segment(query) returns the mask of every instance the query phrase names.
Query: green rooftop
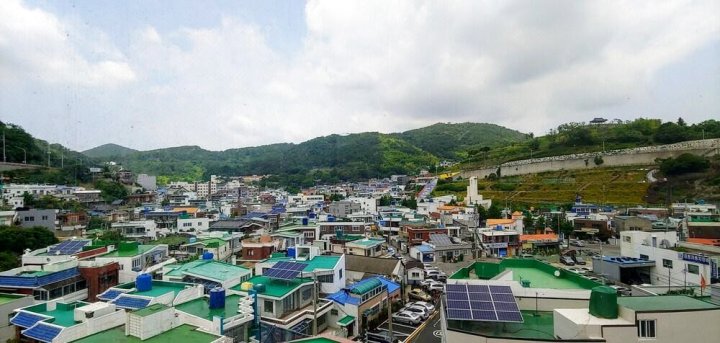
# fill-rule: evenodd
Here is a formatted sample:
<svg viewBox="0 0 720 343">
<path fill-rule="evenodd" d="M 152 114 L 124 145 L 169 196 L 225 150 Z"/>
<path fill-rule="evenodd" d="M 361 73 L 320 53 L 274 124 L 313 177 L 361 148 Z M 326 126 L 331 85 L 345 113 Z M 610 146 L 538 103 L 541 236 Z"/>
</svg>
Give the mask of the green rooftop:
<svg viewBox="0 0 720 343">
<path fill-rule="evenodd" d="M 531 288 L 570 289 L 590 290 L 595 287 L 600 286 L 600 284 L 579 275 L 534 259 L 511 259 L 503 259 L 500 263 L 488 262 L 475 262 L 467 267 L 461 269 L 450 277 L 452 279 L 478 279 L 489 280 L 506 271 L 512 271 L 514 281 L 528 281 Z M 559 276 L 555 276 L 555 272 L 559 272 Z"/>
<path fill-rule="evenodd" d="M 292 341 L 290 342 L 297 343 L 336 343 L 340 341 L 333 340 L 325 337 L 314 337 L 312 338 L 304 339 Z"/>
<path fill-rule="evenodd" d="M 555 340 L 554 327 L 553 312 L 521 311 L 524 323 L 508 323 L 494 322 L 447 320 L 448 330 L 460 331 L 475 335 L 487 337 L 506 338 L 512 338 L 528 340 Z"/>
<path fill-rule="evenodd" d="M 124 326 L 121 326 L 92 335 L 72 342 L 83 343 L 106 343 L 110 342 L 117 343 L 177 343 L 181 342 L 186 343 L 200 343 L 213 342 L 221 337 L 214 335 L 199 331 L 196 327 L 188 325 L 182 325 L 150 338 L 143 341 L 136 337 L 132 336 L 126 336 Z"/>
<path fill-rule="evenodd" d="M 317 256 L 310 260 L 305 261 L 301 260 L 295 260 L 289 257 L 283 256 L 275 256 L 271 257 L 264 261 L 265 262 L 295 261 L 296 262 L 308 264 L 309 265 L 302 270 L 305 272 L 311 272 L 315 270 L 319 270 L 326 269 L 324 270 L 334 269 L 338 262 L 341 256 L 324 256 Z"/>
<path fill-rule="evenodd" d="M 98 256 L 102 258 L 125 257 L 132 257 L 136 256 L 141 255 L 151 250 L 157 246 L 155 245 L 137 245 L 133 247 L 127 247 L 125 248 L 122 246 L 118 249 L 103 255 Z"/>
<path fill-rule="evenodd" d="M 384 243 L 386 241 L 383 239 L 358 239 L 360 240 L 355 240 L 349 243 L 360 245 L 366 247 L 370 247 Z"/>
<path fill-rule="evenodd" d="M 355 317 L 348 315 L 345 316 L 337 322 L 340 326 L 346 326 L 354 322 L 355 321 Z"/>
<path fill-rule="evenodd" d="M 30 307 L 24 308 L 24 310 L 48 316 L 55 318 L 47 322 L 65 327 L 69 327 L 75 325 L 76 323 L 74 319 L 74 308 L 80 307 L 88 305 L 88 303 L 78 301 L 66 304 L 64 303 L 56 303 L 56 308 L 53 310 L 47 310 L 47 303 L 38 304 Z"/>
<path fill-rule="evenodd" d="M 177 310 L 205 319 L 212 321 L 214 316 L 218 316 L 224 318 L 230 318 L 238 315 L 239 302 L 242 297 L 239 295 L 230 295 L 225 298 L 225 307 L 223 308 L 211 309 L 208 302 L 210 298 L 206 297 L 197 299 L 175 306 Z"/>
<path fill-rule="evenodd" d="M 0 305 L 1 305 L 12 302 L 18 299 L 25 297 L 26 295 L 11 294 L 5 293 L 0 293 Z"/>
<path fill-rule="evenodd" d="M 166 275 L 173 276 L 182 276 L 188 274 L 222 282 L 235 277 L 241 274 L 246 274 L 250 271 L 247 268 L 214 260 L 197 260 L 180 265 L 174 265 L 172 270 L 166 273 Z"/>
<path fill-rule="evenodd" d="M 169 307 L 163 304 L 157 303 L 152 305 L 151 305 L 142 309 L 136 310 L 132 312 L 134 314 L 143 317 L 151 315 L 168 309 Z"/>
<path fill-rule="evenodd" d="M 289 294 L 294 290 L 304 284 L 312 284 L 312 279 L 308 278 L 297 278 L 288 281 L 272 279 L 264 276 L 256 276 L 246 281 L 254 284 L 261 284 L 265 285 L 265 291 L 260 293 L 261 294 L 277 298 L 281 298 Z M 240 284 L 230 289 L 238 291 L 242 291 L 240 288 Z"/>
<path fill-rule="evenodd" d="M 720 309 L 719 306 L 687 296 L 679 295 L 674 296 L 649 296 L 627 297 L 618 297 L 618 305 L 631 309 L 637 312 L 659 312 L 668 311 L 693 310 Z"/>
<path fill-rule="evenodd" d="M 150 290 L 141 292 L 136 290 L 127 294 L 138 295 L 152 297 L 158 297 L 165 294 L 170 292 L 174 292 L 175 296 L 181 291 L 190 286 L 194 286 L 192 284 L 177 282 L 172 282 L 153 280 L 152 283 L 152 287 Z M 126 289 L 130 289 L 135 288 L 135 282 L 131 282 L 116 286 L 117 288 Z"/>
</svg>

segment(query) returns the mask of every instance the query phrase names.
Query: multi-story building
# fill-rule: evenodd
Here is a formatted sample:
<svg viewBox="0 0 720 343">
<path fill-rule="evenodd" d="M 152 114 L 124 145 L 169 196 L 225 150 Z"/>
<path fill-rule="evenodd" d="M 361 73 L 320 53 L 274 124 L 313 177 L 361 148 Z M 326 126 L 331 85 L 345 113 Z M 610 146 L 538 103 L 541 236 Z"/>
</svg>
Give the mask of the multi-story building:
<svg viewBox="0 0 720 343">
<path fill-rule="evenodd" d="M 392 281 L 382 277 L 370 277 L 347 287 L 347 289 L 332 294 L 327 298 L 333 301 L 335 307 L 330 313 L 330 321 L 343 326 L 343 332 L 349 337 L 360 335 L 365 331 L 369 322 L 379 318 L 382 313 L 387 313 L 389 307 L 393 303 L 399 301 L 401 296 L 400 285 Z"/>
<path fill-rule="evenodd" d="M 119 222 L 111 223 L 111 229 L 119 231 L 124 237 L 141 241 L 154 240 L 157 236 L 157 224 L 152 220 L 146 220 L 140 221 Z"/>
<path fill-rule="evenodd" d="M 59 225 L 59 222 L 57 218 L 58 210 L 56 209 L 28 209 L 17 211 L 17 216 L 20 226 L 27 228 L 34 227 L 43 227 L 49 230 L 53 231 L 57 229 Z"/>
<path fill-rule="evenodd" d="M 163 265 L 175 262 L 173 259 L 168 260 L 168 246 L 164 244 L 154 245 L 142 245 L 136 242 L 122 242 L 118 244 L 117 249 L 102 255 L 95 257 L 95 261 L 102 262 L 117 262 L 119 265 L 119 282 L 124 283 L 133 281 L 143 271 L 151 273 L 161 269 Z"/>
</svg>

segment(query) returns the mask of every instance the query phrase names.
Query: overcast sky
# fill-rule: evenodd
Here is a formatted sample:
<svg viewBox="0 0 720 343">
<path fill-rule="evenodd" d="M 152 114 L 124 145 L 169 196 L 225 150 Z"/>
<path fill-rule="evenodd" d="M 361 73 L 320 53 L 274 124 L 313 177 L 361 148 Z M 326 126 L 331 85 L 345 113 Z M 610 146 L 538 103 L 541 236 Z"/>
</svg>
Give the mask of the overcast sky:
<svg viewBox="0 0 720 343">
<path fill-rule="evenodd" d="M 110 142 L 141 150 L 195 144 L 213 150 L 286 142 L 300 142 L 317 136 L 370 131 L 397 132 L 440 122 L 488 122 L 539 135 L 567 121 L 586 121 L 596 117 L 628 119 L 652 116 L 674 121 L 681 115 L 688 123 L 720 118 L 720 1 L 386 1 L 102 1 L 35 1 L 1 0 L 0 5 L 0 120 L 20 125 L 35 136 L 81 150 Z"/>
</svg>

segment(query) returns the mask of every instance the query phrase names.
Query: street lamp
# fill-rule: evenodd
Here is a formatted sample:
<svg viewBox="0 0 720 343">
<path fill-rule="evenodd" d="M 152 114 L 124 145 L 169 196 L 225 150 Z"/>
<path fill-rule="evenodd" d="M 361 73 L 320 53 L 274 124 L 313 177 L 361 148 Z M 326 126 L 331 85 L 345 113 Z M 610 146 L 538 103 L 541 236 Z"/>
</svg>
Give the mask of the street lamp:
<svg viewBox="0 0 720 343">
<path fill-rule="evenodd" d="M 24 154 L 23 164 L 27 164 L 27 153 L 26 149 L 22 148 L 19 149 L 23 150 Z"/>
</svg>

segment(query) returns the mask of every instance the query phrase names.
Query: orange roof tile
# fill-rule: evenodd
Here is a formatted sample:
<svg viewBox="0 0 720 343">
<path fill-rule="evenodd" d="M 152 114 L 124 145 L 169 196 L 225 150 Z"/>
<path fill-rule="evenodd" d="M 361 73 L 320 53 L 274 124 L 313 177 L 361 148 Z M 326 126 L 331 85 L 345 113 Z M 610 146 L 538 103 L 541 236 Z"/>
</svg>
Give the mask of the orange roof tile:
<svg viewBox="0 0 720 343">
<path fill-rule="evenodd" d="M 548 240 L 558 240 L 558 235 L 556 234 L 527 234 L 525 235 L 521 235 L 520 238 L 521 241 L 529 241 Z"/>
<path fill-rule="evenodd" d="M 690 243 L 715 246 L 720 246 L 720 239 L 697 238 L 688 238 L 688 242 Z"/>
<path fill-rule="evenodd" d="M 199 209 L 196 207 L 175 207 L 174 209 L 173 207 L 173 212 L 183 212 L 183 211 L 189 214 L 195 214 L 197 213 Z"/>
<path fill-rule="evenodd" d="M 517 221 L 514 219 L 487 219 L 486 224 L 487 226 L 504 225 L 508 225 L 513 224 Z"/>
</svg>

